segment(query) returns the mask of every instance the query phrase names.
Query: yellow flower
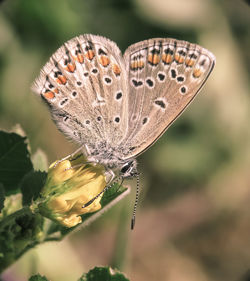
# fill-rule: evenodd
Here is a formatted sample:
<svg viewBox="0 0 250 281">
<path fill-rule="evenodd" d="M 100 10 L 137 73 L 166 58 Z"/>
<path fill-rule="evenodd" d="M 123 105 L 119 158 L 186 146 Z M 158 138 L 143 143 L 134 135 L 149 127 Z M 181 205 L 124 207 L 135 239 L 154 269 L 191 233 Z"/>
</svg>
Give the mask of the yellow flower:
<svg viewBox="0 0 250 281">
<path fill-rule="evenodd" d="M 39 204 L 39 209 L 42 215 L 58 222 L 67 227 L 72 227 L 82 222 L 81 215 L 87 213 L 95 212 L 101 208 L 100 202 L 102 195 L 100 196 L 89 205 L 83 208 L 83 205 L 87 203 L 103 190 L 106 185 L 105 174 L 104 176 L 105 169 L 100 165 L 86 164 L 86 159 L 82 156 L 75 160 L 71 161 L 65 160 L 56 164 L 56 162 L 50 165 L 46 182 L 41 194 L 44 199 L 42 203 Z"/>
</svg>

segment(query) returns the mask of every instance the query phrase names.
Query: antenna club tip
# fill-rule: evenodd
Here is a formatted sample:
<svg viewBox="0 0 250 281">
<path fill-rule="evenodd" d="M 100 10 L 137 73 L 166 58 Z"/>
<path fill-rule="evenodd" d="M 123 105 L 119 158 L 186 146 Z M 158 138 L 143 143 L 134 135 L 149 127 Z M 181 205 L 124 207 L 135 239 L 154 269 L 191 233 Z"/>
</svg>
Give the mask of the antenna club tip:
<svg viewBox="0 0 250 281">
<path fill-rule="evenodd" d="M 135 225 L 135 218 L 134 216 L 131 220 L 131 230 L 133 230 Z"/>
</svg>

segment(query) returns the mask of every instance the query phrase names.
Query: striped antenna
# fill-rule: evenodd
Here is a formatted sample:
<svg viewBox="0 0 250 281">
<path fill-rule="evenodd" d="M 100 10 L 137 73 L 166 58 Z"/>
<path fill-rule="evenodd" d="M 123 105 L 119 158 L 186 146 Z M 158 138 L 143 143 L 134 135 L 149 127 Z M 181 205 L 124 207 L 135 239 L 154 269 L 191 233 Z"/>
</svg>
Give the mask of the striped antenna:
<svg viewBox="0 0 250 281">
<path fill-rule="evenodd" d="M 139 198 L 139 191 L 140 193 L 139 184 L 139 173 L 137 173 L 136 176 L 137 185 L 136 186 L 136 196 L 134 206 L 133 213 L 131 221 L 131 230 L 133 230 L 135 226 L 135 222 L 136 212 L 137 207 Z"/>
<path fill-rule="evenodd" d="M 117 180 L 115 181 L 111 184 L 106 186 L 104 189 L 93 198 L 85 204 L 81 207 L 84 208 L 88 206 L 93 203 L 96 199 L 106 191 L 112 187 L 113 185 L 117 183 Z"/>
</svg>

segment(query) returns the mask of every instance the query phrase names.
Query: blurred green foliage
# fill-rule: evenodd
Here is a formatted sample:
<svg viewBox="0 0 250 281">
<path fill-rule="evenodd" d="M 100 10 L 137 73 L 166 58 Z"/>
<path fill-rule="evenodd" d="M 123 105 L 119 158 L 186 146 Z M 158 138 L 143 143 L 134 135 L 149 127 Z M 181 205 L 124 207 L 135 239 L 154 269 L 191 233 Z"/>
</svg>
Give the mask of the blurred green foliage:
<svg viewBox="0 0 250 281">
<path fill-rule="evenodd" d="M 103 267 L 96 267 L 92 269 L 87 273 L 85 273 L 77 280 L 80 281 L 124 281 L 128 281 L 128 279 L 121 273 L 112 269 L 113 268 Z M 48 279 L 47 278 L 43 276 L 43 277 L 39 274 L 33 276 L 28 280 L 31 281 L 48 281 Z"/>
</svg>

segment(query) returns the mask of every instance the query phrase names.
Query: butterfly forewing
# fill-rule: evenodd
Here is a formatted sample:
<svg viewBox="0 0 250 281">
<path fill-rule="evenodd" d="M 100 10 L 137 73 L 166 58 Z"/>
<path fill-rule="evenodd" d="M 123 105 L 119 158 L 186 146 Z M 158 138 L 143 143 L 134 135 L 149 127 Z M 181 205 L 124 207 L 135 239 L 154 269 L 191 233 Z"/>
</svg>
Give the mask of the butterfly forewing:
<svg viewBox="0 0 250 281">
<path fill-rule="evenodd" d="M 52 55 L 49 62 L 45 65 L 33 86 L 33 90 L 41 96 L 49 106 L 51 110 L 52 117 L 60 130 L 71 139 L 81 144 L 88 144 L 93 146 L 98 142 L 102 142 L 108 140 L 114 144 L 119 143 L 122 137 L 127 130 L 128 121 L 127 75 L 123 58 L 119 49 L 115 43 L 103 37 L 86 34 L 72 39 L 67 42 Z"/>
<path fill-rule="evenodd" d="M 154 143 L 183 111 L 197 94 L 208 77 L 215 63 L 215 58 L 211 52 L 197 45 L 186 42 L 173 39 L 163 39 L 159 38 L 140 42 L 130 46 L 125 52 L 124 57 L 128 74 L 129 91 L 128 100 L 129 111 L 128 130 L 123 146 L 129 146 L 131 151 L 126 157 L 126 159 L 137 156 Z"/>
</svg>

